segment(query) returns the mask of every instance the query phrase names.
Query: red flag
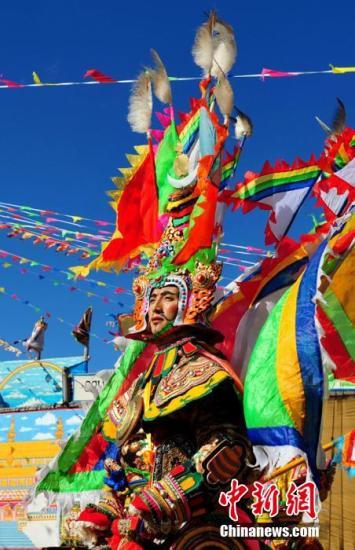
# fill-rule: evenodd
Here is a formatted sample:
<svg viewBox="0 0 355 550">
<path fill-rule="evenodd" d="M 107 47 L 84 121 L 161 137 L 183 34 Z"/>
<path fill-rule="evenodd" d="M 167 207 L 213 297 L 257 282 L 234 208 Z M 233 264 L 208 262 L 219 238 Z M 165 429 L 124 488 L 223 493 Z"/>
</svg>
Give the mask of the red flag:
<svg viewBox="0 0 355 550">
<path fill-rule="evenodd" d="M 327 178 L 318 181 L 314 188 L 313 192 L 319 201 L 316 203 L 323 207 L 325 216 L 328 221 L 334 221 L 338 215 L 343 214 L 348 211 L 349 208 L 355 199 L 355 159 L 353 159 L 343 170 L 348 169 L 353 164 L 351 177 L 348 181 L 338 176 L 343 171 L 341 170 Z"/>
<path fill-rule="evenodd" d="M 189 260 L 196 252 L 203 248 L 208 248 L 211 246 L 215 229 L 215 216 L 217 204 L 219 186 L 221 173 L 219 168 L 214 175 L 212 172 L 215 161 L 219 154 L 227 137 L 227 131 L 225 127 L 218 125 L 216 118 L 212 117 L 217 137 L 217 142 L 215 146 L 215 151 L 213 155 L 207 155 L 200 160 L 198 172 L 198 186 L 200 190 L 200 195 L 194 206 L 190 219 L 190 224 L 188 237 L 183 246 L 174 259 L 174 264 L 179 265 L 183 264 Z"/>
<path fill-rule="evenodd" d="M 265 77 L 284 77 L 297 76 L 301 73 L 297 72 L 281 71 L 265 68 L 263 68 L 261 72 L 261 79 L 265 81 Z"/>
<path fill-rule="evenodd" d="M 23 87 L 23 85 L 6 79 L 0 78 L 0 82 L 5 85 L 12 88 L 19 88 Z"/>
<path fill-rule="evenodd" d="M 92 317 L 92 309 L 90 306 L 85 312 L 82 317 L 79 323 L 73 328 L 72 334 L 78 342 L 85 346 L 88 346 L 89 342 Z"/>
<path fill-rule="evenodd" d="M 101 83 L 113 83 L 117 81 L 113 79 L 110 76 L 106 75 L 100 71 L 95 69 L 90 69 L 85 73 L 84 78 L 90 77 L 94 80 Z"/>
<path fill-rule="evenodd" d="M 113 237 L 102 253 L 100 263 L 113 263 L 120 269 L 131 258 L 137 256 L 144 245 L 150 245 L 159 241 L 162 231 L 158 223 L 158 202 L 153 149 L 150 142 L 148 153 L 124 189 L 120 198 L 117 209 L 117 222 L 116 227 L 120 237 Z"/>
</svg>

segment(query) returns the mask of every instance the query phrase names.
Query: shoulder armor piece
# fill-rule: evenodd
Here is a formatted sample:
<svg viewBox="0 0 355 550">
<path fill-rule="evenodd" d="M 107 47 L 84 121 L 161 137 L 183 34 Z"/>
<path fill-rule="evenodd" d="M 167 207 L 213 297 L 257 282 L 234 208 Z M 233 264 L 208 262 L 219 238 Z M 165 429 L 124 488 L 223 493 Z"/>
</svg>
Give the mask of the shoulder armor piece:
<svg viewBox="0 0 355 550">
<path fill-rule="evenodd" d="M 155 385 L 150 381 L 147 385 L 144 392 L 144 420 L 151 420 L 171 413 L 185 406 L 191 402 L 201 398 L 210 393 L 216 386 L 229 377 L 229 375 L 222 366 L 211 358 L 196 353 L 197 349 L 187 351 L 191 353 L 191 358 L 188 362 L 187 357 L 183 357 L 179 364 L 174 366 L 167 376 L 163 378 Z"/>
</svg>

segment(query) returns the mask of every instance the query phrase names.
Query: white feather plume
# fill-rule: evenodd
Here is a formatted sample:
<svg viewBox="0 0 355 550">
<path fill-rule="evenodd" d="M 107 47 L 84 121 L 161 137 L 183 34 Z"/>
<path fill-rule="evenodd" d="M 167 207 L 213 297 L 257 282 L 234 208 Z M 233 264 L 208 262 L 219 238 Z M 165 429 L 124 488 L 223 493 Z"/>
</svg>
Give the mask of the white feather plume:
<svg viewBox="0 0 355 550">
<path fill-rule="evenodd" d="M 208 21 L 198 28 L 197 33 L 196 31 L 195 39 L 192 50 L 193 59 L 198 66 L 202 68 L 205 75 L 209 74 L 212 65 L 214 52 L 213 48 L 213 44 L 211 31 Z"/>
<path fill-rule="evenodd" d="M 230 71 L 236 60 L 237 52 L 237 48 L 233 30 L 231 26 L 217 19 L 214 26 L 212 29 L 213 55 L 213 60 L 211 70 L 211 75 L 217 77 L 218 75 L 218 70 L 222 70 L 226 74 Z"/>
<path fill-rule="evenodd" d="M 163 63 L 160 57 L 157 52 L 153 49 L 151 49 L 151 53 L 155 66 L 153 69 L 149 69 L 152 79 L 153 88 L 155 96 L 162 102 L 171 105 L 172 101 L 172 96 L 171 87 L 167 72 Z"/>
<path fill-rule="evenodd" d="M 215 97 L 219 108 L 222 114 L 228 119 L 233 109 L 234 103 L 234 94 L 231 86 L 225 74 L 218 70 L 218 82 L 215 87 L 214 92 Z"/>
<path fill-rule="evenodd" d="M 235 136 L 238 140 L 246 136 L 248 137 L 252 135 L 253 129 L 253 125 L 251 120 L 248 115 L 247 115 L 239 110 L 238 109 L 238 113 L 237 118 L 232 118 L 235 122 Z"/>
<path fill-rule="evenodd" d="M 152 95 L 151 76 L 149 71 L 143 71 L 138 77 L 136 82 L 134 84 L 129 100 L 128 121 L 133 131 L 140 133 L 146 133 L 149 129 L 151 125 L 152 109 L 153 102 L 152 99 Z"/>
<path fill-rule="evenodd" d="M 192 53 L 195 63 L 203 69 L 205 75 L 211 74 L 217 78 L 219 70 L 227 74 L 235 62 L 237 53 L 237 48 L 233 30 L 231 26 L 217 18 L 216 12 L 212 11 L 207 22 L 200 26 L 196 33 Z"/>
</svg>

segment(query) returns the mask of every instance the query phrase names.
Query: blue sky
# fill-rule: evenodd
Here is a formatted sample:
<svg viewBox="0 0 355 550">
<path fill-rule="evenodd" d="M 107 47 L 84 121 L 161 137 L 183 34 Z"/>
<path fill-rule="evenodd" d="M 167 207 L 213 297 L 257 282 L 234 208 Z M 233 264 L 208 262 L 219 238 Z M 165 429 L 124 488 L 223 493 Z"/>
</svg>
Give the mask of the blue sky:
<svg viewBox="0 0 355 550">
<path fill-rule="evenodd" d="M 267 2 L 259 1 L 248 2 L 217 1 L 213 3 L 181 0 L 177 3 L 159 2 L 75 1 L 39 0 L 35 2 L 4 0 L 1 4 L 0 73 L 5 78 L 22 83 L 31 82 L 32 71 L 36 71 L 44 82 L 79 81 L 88 68 L 96 68 L 118 79 L 134 78 L 142 66 L 149 63 L 149 49 L 153 47 L 158 50 L 172 76 L 197 76 L 199 71 L 192 61 L 190 52 L 195 30 L 204 19 L 204 12 L 213 7 L 235 28 L 239 52 L 233 74 L 257 73 L 264 67 L 287 71 L 327 70 L 329 63 L 342 66 L 355 65 L 353 30 L 355 8 L 352 1 L 344 1 L 339 9 L 330 1 Z M 92 218 L 115 221 L 105 191 L 113 188 L 109 178 L 116 174 L 117 167 L 125 165 L 125 153 L 131 152 L 132 146 L 143 142 L 140 136 L 131 132 L 126 121 L 129 85 L 0 90 L 1 131 L 0 136 L 0 200 Z M 316 114 L 327 121 L 331 119 L 337 95 L 346 103 L 350 126 L 355 121 L 355 74 L 309 76 L 262 81 L 258 79 L 234 79 L 233 84 L 237 104 L 253 118 L 255 130 L 240 164 L 239 177 L 248 169 L 259 171 L 264 160 L 305 158 L 322 150 L 323 134 L 313 118 Z M 21 274 L 16 267 L 5 269 L 0 265 L 0 286 L 52 314 L 48 327 L 45 356 L 77 355 L 82 350 L 70 335 L 70 327 L 53 319 L 59 317 L 74 323 L 89 304 L 94 306 L 93 330 L 99 337 L 108 338 L 107 314 L 130 308 L 131 295 L 114 295 L 111 287 L 99 291 L 117 304 L 89 299 L 85 293 L 71 292 L 64 286 L 53 286 L 50 277 L 40 280 L 37 275 Z M 0 295 L 0 338 L 10 341 L 27 336 L 39 314 L 22 303 Z M 246 245 L 263 246 L 264 213 L 253 213 L 245 217 L 238 213 L 227 217 L 225 241 Z M 6 238 L 6 231 L 0 230 L 0 249 L 64 269 L 80 262 L 78 257 L 68 257 L 27 241 Z M 91 370 L 111 368 L 118 354 L 100 339 L 92 339 Z M 177 82 L 172 85 L 176 110 L 188 110 L 188 97 L 198 93 L 197 83 Z M 311 227 L 311 205 L 306 206 L 293 230 L 294 235 Z M 115 286 L 129 286 L 127 275 L 96 275 L 96 278 Z M 0 349 L 0 360 L 10 360 L 12 355 Z"/>
</svg>

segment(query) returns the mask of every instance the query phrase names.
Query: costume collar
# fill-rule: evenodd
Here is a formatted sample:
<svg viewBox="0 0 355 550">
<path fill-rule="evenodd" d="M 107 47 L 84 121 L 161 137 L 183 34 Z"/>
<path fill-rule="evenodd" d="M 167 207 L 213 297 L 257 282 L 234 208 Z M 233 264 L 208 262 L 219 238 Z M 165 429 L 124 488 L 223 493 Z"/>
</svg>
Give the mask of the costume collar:
<svg viewBox="0 0 355 550">
<path fill-rule="evenodd" d="M 223 341 L 224 337 L 220 332 L 208 326 L 201 323 L 196 324 L 173 326 L 161 335 L 154 335 L 149 331 L 139 332 L 126 335 L 126 338 L 154 343 L 159 349 L 173 345 L 177 345 L 178 341 L 185 338 L 190 339 L 195 338 L 201 341 L 205 341 L 212 345 Z"/>
</svg>

